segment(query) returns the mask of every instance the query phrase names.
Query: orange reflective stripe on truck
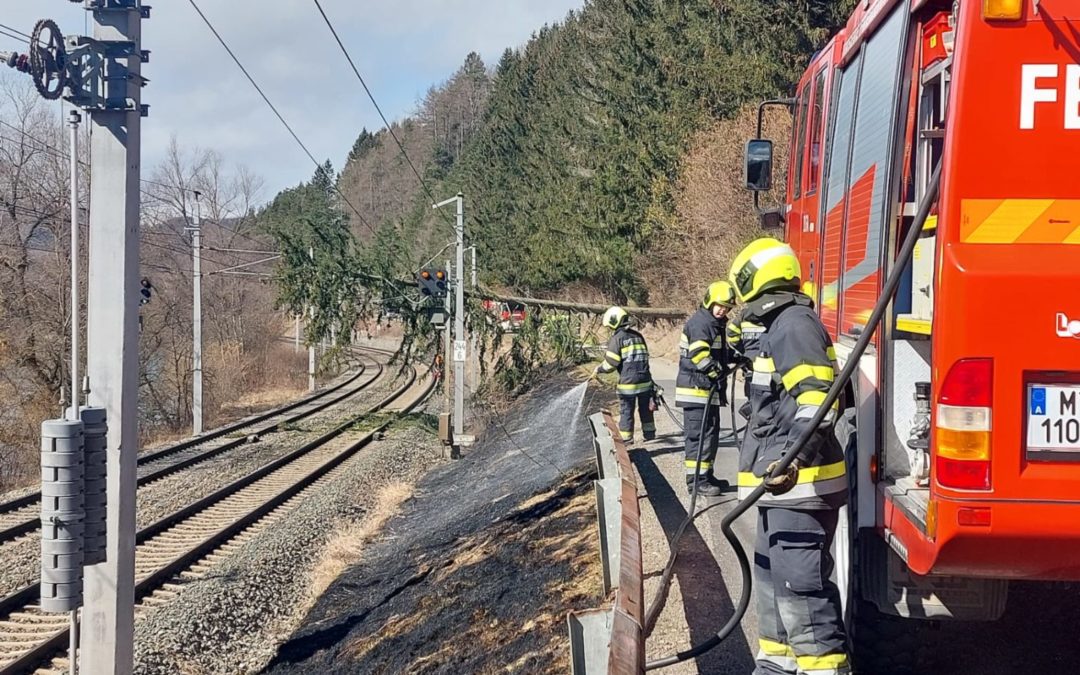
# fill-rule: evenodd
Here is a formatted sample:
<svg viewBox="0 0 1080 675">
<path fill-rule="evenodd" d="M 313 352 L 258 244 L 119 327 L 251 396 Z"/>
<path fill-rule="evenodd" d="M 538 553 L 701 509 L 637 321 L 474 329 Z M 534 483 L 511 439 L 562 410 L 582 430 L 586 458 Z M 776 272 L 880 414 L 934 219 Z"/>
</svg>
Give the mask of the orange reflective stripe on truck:
<svg viewBox="0 0 1080 675">
<path fill-rule="evenodd" d="M 960 242 L 974 244 L 1080 244 L 1080 200 L 1074 199 L 964 199 L 961 204 Z"/>
</svg>

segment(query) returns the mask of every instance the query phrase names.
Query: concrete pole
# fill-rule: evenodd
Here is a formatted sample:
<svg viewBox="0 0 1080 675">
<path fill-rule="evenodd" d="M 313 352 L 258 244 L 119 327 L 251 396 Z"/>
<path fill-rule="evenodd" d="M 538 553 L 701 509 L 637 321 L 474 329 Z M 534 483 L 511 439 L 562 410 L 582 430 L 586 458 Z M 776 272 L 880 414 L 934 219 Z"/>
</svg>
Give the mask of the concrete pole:
<svg viewBox="0 0 1080 675">
<path fill-rule="evenodd" d="M 459 192 L 456 197 L 456 223 L 455 227 L 456 241 L 455 296 L 454 324 L 455 328 L 455 356 L 454 367 L 454 411 L 453 415 L 454 445 L 459 444 L 459 438 L 463 435 L 465 375 L 465 355 L 461 353 L 465 351 L 465 342 L 464 328 L 465 324 L 464 309 L 464 225 L 463 194 Z"/>
<path fill-rule="evenodd" d="M 193 435 L 200 435 L 203 431 L 203 374 L 202 341 L 201 282 L 201 215 L 200 192 L 194 192 L 195 202 L 193 236 L 193 407 Z"/>
<path fill-rule="evenodd" d="M 470 398 L 476 387 L 478 382 L 478 367 L 479 369 L 477 341 L 475 331 L 471 331 L 470 336 L 469 373 L 469 381 L 472 385 L 472 389 L 470 389 Z M 471 289 L 475 292 L 478 286 L 477 277 L 477 254 L 476 247 L 474 244 L 471 248 Z"/>
<path fill-rule="evenodd" d="M 79 376 L 80 334 L 79 254 L 80 241 L 78 205 L 79 177 L 78 154 L 78 133 L 81 117 L 77 111 L 73 110 L 69 114 L 68 122 L 70 129 L 70 207 L 71 211 L 70 254 L 70 281 L 71 323 L 70 334 L 71 342 L 70 389 L 71 405 L 68 411 L 68 420 L 79 420 L 79 398 L 78 394 L 80 386 Z"/>
<path fill-rule="evenodd" d="M 451 300 L 448 292 L 444 298 L 444 306 L 447 316 L 447 320 L 443 326 L 444 336 L 444 355 L 443 368 L 444 410 L 447 414 L 451 414 L 452 406 L 451 383 L 450 370 L 452 359 L 452 350 L 451 333 L 449 319 L 451 312 Z M 447 260 L 445 264 L 448 276 L 452 273 L 452 268 L 451 261 Z"/>
<path fill-rule="evenodd" d="M 294 353 L 299 353 L 300 337 L 300 316 L 298 313 L 295 317 L 294 334 Z"/>
<path fill-rule="evenodd" d="M 316 364 L 315 345 L 312 341 L 308 347 L 308 390 L 312 392 L 315 391 L 316 385 L 315 372 L 316 374 Z M 314 318 L 314 306 L 309 304 L 308 309 L 309 321 Z M 314 262 L 314 254 L 313 247 L 309 247 L 309 258 Z"/>
<path fill-rule="evenodd" d="M 82 116 L 75 110 L 71 110 L 68 119 L 70 130 L 70 206 L 71 210 L 70 255 L 71 348 L 70 381 L 70 406 L 67 410 L 67 419 L 75 421 L 80 419 L 79 406 L 80 309 L 79 280 L 80 269 L 79 262 L 80 254 L 78 205 L 79 191 L 78 132 Z M 69 619 L 69 674 L 76 675 L 78 671 L 79 614 L 77 608 L 70 611 Z"/>
<path fill-rule="evenodd" d="M 107 452 L 107 541 L 105 562 L 85 568 L 85 600 L 80 652 L 84 671 L 97 675 L 130 673 L 133 668 L 133 644 L 136 508 L 136 464 L 138 448 L 138 325 L 141 92 L 140 81 L 141 18 L 138 6 L 123 9 L 109 5 L 93 11 L 94 37 L 99 40 L 132 42 L 133 56 L 120 57 L 107 66 L 112 77 L 107 86 L 108 104 L 118 109 L 92 112 L 90 231 L 88 301 L 88 373 L 92 388 L 87 404 L 106 408 L 108 419 Z"/>
</svg>

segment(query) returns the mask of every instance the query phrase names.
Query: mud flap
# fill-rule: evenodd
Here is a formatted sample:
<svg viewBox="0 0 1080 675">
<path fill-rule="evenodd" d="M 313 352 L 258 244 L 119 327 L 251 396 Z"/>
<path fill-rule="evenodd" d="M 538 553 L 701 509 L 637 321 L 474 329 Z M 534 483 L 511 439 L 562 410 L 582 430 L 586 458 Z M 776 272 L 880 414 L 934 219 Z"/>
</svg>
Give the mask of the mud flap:
<svg viewBox="0 0 1080 675">
<path fill-rule="evenodd" d="M 922 576 L 912 573 L 905 563 L 880 538 L 867 536 L 858 548 L 859 557 L 858 568 L 860 593 L 864 599 L 873 603 L 882 613 L 912 619 L 983 621 L 997 620 L 1003 613 L 1006 605 L 1008 580 L 939 576 Z"/>
</svg>

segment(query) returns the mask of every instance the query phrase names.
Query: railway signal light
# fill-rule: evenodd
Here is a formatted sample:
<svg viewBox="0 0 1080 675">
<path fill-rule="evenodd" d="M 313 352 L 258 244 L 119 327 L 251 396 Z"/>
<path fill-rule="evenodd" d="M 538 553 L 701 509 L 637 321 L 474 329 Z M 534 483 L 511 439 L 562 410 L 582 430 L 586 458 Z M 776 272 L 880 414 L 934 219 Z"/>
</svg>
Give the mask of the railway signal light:
<svg viewBox="0 0 1080 675">
<path fill-rule="evenodd" d="M 418 273 L 418 283 L 422 294 L 429 297 L 440 298 L 444 297 L 447 292 L 447 273 L 445 269 L 441 268 L 425 268 Z"/>
<path fill-rule="evenodd" d="M 141 287 L 140 292 L 141 296 L 140 301 L 140 305 L 147 305 L 151 300 L 153 285 L 149 278 L 145 277 L 140 281 Z"/>
</svg>

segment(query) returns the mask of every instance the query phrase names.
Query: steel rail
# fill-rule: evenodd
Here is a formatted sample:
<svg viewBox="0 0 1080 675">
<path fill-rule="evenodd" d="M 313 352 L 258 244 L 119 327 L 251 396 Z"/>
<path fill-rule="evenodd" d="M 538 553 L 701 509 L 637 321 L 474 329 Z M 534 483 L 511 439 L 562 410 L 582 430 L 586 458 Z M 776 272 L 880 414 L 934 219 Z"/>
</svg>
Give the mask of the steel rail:
<svg viewBox="0 0 1080 675">
<path fill-rule="evenodd" d="M 318 404 L 293 415 L 256 429 L 251 433 L 142 474 L 137 479 L 137 486 L 143 486 L 206 461 L 212 458 L 246 444 L 251 435 L 262 436 L 323 411 L 367 388 L 380 378 L 384 371 L 384 365 L 372 359 L 377 370 L 375 376 L 337 396 L 326 397 L 353 383 L 367 371 L 367 365 L 361 364 L 356 373 L 337 385 L 285 405 L 239 421 L 155 452 L 139 455 L 138 465 L 144 467 L 251 427 L 293 411 L 300 407 L 318 402 Z M 0 546 L 39 529 L 38 510 L 41 495 L 38 491 L 0 505 Z"/>
<path fill-rule="evenodd" d="M 413 386 L 417 378 L 416 369 L 410 367 L 406 382 L 375 405 L 285 456 L 139 531 L 136 540 L 143 558 L 165 557 L 166 562 L 154 565 L 138 579 L 135 589 L 136 600 L 143 599 L 167 582 L 271 513 L 356 454 L 392 423 L 394 418 L 385 420 L 342 449 L 328 451 L 326 457 L 315 454 L 368 416 L 384 409 L 405 395 Z M 67 645 L 67 615 L 49 615 L 38 612 L 34 604 L 39 598 L 40 587 L 35 583 L 0 601 L 0 644 L 24 644 L 27 648 L 10 659 L 0 653 L 0 675 L 30 672 Z M 399 411 L 398 415 L 408 414 L 427 398 L 434 388 L 435 380 L 429 378 L 423 389 Z M 189 541 L 183 538 L 208 527 L 217 529 L 209 536 Z M 244 513 L 233 516 L 241 506 Z M 174 555 L 179 545 L 182 551 Z"/>
</svg>

